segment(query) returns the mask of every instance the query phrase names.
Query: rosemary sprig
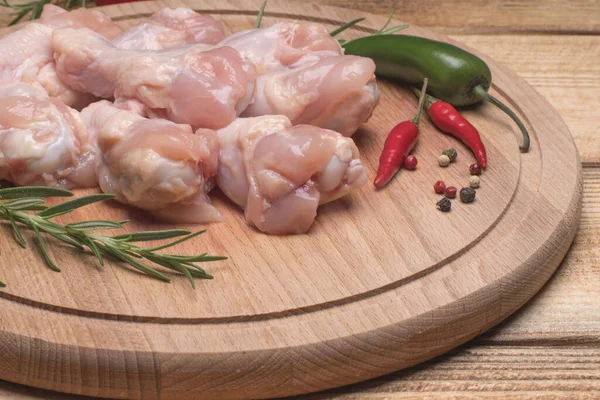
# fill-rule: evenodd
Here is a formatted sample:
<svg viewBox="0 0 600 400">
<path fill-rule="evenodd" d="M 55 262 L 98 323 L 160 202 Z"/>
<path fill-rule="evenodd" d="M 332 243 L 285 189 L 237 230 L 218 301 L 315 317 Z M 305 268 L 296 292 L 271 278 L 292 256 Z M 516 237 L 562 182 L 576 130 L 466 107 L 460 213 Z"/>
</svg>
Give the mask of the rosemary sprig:
<svg viewBox="0 0 600 400">
<path fill-rule="evenodd" d="M 15 17 L 9 24 L 9 26 L 13 25 L 21 21 L 26 16 L 29 14 L 29 20 L 34 20 L 40 18 L 44 5 L 51 3 L 61 6 L 66 9 L 70 10 L 78 6 L 86 7 L 86 0 L 35 0 L 27 3 L 19 4 L 13 4 L 8 2 L 8 0 L 4 0 L 0 3 L 0 7 L 9 8 L 16 11 L 14 13 Z"/>
<path fill-rule="evenodd" d="M 398 25 L 388 29 L 386 29 L 392 20 L 395 13 L 395 9 L 392 9 L 389 14 L 388 18 L 382 27 L 378 30 L 366 36 L 390 35 L 399 31 L 405 29 L 410 26 L 407 24 Z M 331 36 L 335 36 L 343 32 L 352 27 L 365 20 L 365 18 L 358 18 L 348 22 L 333 30 L 330 33 Z M 338 39 L 338 40 L 342 46 L 349 41 L 343 39 Z"/>
<path fill-rule="evenodd" d="M 260 27 L 264 13 L 267 3 L 267 0 L 264 0 L 264 1 L 261 6 L 258 13 L 257 18 L 254 25 L 254 29 L 256 29 L 260 28 Z"/>
<path fill-rule="evenodd" d="M 206 231 L 193 232 L 178 229 L 129 233 L 115 236 L 104 236 L 91 232 L 99 230 L 122 228 L 128 221 L 91 220 L 62 225 L 51 220 L 51 219 L 87 205 L 113 198 L 111 194 L 93 194 L 65 201 L 52 206 L 43 205 L 48 197 L 69 197 L 74 195 L 68 190 L 44 187 L 13 187 L 0 190 L 0 218 L 9 221 L 14 237 L 18 244 L 25 248 L 27 244 L 21 232 L 21 225 L 33 230 L 38 246 L 47 265 L 55 271 L 61 270 L 49 254 L 48 244 L 42 235 L 44 233 L 62 242 L 81 250 L 89 249 L 99 261 L 100 265 L 104 265 L 104 258 L 109 257 L 123 262 L 149 276 L 169 283 L 171 279 L 157 269 L 142 262 L 143 260 L 180 273 L 186 276 L 194 288 L 194 278 L 209 279 L 213 277 L 195 263 L 223 260 L 227 257 L 210 256 L 205 253 L 191 256 L 163 254 L 156 252 L 171 247 L 198 236 Z M 153 247 L 145 247 L 134 244 L 143 241 L 165 240 L 166 239 L 177 239 L 169 243 Z M 0 281 L 0 286 L 5 286 L 4 282 Z"/>
</svg>

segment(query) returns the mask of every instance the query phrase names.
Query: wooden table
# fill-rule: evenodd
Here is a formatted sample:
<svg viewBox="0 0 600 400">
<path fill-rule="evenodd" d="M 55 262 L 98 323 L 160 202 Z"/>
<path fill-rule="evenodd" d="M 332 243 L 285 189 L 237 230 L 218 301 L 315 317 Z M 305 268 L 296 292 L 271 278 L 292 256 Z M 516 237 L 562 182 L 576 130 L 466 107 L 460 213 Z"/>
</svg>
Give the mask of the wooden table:
<svg viewBox="0 0 600 400">
<path fill-rule="evenodd" d="M 485 53 L 504 63 L 523 77 L 547 98 L 560 113 L 571 130 L 580 152 L 584 168 L 584 197 L 580 229 L 566 258 L 554 277 L 531 302 L 504 323 L 446 355 L 414 368 L 362 383 L 310 396 L 314 399 L 333 398 L 342 399 L 473 398 L 598 398 L 600 394 L 600 131 L 596 124 L 600 122 L 600 5 L 597 0 L 447 0 L 443 1 L 423 0 L 311 0 L 320 3 L 356 9 L 357 18 L 361 11 L 386 14 L 392 6 L 397 8 L 397 19 L 434 29 Z M 0 397 L 14 399 L 83 399 L 0 381 Z M 0 9 L 0 27 L 10 19 L 5 9 Z M 557 182 L 556 191 L 562 190 Z"/>
</svg>

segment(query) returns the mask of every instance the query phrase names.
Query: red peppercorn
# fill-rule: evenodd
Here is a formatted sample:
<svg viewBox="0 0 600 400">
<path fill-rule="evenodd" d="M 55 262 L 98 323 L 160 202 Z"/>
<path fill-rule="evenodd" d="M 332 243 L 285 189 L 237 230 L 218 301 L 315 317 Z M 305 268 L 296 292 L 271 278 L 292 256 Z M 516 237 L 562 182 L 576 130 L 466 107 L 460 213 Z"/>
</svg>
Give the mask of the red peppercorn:
<svg viewBox="0 0 600 400">
<path fill-rule="evenodd" d="M 480 175 L 482 172 L 482 168 L 479 163 L 475 163 L 471 165 L 470 166 L 470 174 L 473 175 Z"/>
<path fill-rule="evenodd" d="M 404 162 L 404 168 L 408 170 L 414 170 L 416 167 L 418 163 L 418 162 L 417 158 L 413 155 L 408 155 L 410 156 L 407 156 Z"/>
<path fill-rule="evenodd" d="M 457 192 L 457 188 L 452 186 L 448 186 L 447 188 L 446 186 L 444 193 L 445 197 L 453 199 L 456 197 Z"/>
<path fill-rule="evenodd" d="M 446 188 L 445 183 L 442 181 L 438 181 L 433 185 L 435 193 L 439 194 L 443 194 Z"/>
</svg>

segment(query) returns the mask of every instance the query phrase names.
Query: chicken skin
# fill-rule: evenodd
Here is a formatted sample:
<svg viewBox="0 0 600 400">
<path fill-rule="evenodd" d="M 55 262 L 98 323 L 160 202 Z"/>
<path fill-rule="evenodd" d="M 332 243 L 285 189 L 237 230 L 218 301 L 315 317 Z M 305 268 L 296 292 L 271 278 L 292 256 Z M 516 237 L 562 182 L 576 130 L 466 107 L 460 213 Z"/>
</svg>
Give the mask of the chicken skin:
<svg viewBox="0 0 600 400">
<path fill-rule="evenodd" d="M 251 117 L 265 115 L 286 115 L 294 125 L 306 124 L 336 131 L 345 136 L 350 136 L 356 131 L 360 124 L 368 120 L 379 100 L 379 92 L 375 80 L 375 64 L 371 59 L 355 56 L 331 56 L 311 65 L 290 70 L 283 70 L 260 76 L 257 80 L 253 100 L 240 116 Z"/>
<path fill-rule="evenodd" d="M 232 47 L 239 51 L 242 56 L 252 62 L 260 75 L 287 68 L 293 68 L 303 65 L 309 65 L 324 58 L 344 54 L 337 40 L 332 37 L 323 25 L 306 21 L 283 21 L 266 28 L 256 29 L 239 32 L 228 37 L 219 44 Z"/>
<path fill-rule="evenodd" d="M 187 45 L 200 43 L 210 45 L 217 44 L 225 38 L 223 25 L 210 16 L 200 14 L 188 8 L 163 8 L 155 13 L 145 22 L 129 29 L 112 42 L 115 46 L 122 49 L 139 50 L 159 50 L 180 47 Z"/>
<path fill-rule="evenodd" d="M 102 98 L 114 98 L 119 102 L 134 99 L 138 100 L 156 115 L 161 115 L 175 122 L 213 129 L 221 128 L 231 123 L 246 106 L 252 94 L 255 76 L 253 66 L 242 59 L 237 51 L 229 47 L 212 48 L 199 44 L 182 48 L 157 51 L 123 50 L 116 47 L 100 35 L 88 29 L 62 29 L 54 32 L 53 39 L 58 77 L 74 90 L 91 93 Z"/>
<path fill-rule="evenodd" d="M 163 119 L 147 119 L 132 111 L 119 109 L 107 101 L 100 101 L 87 107 L 81 114 L 91 134 L 96 138 L 101 155 L 97 167 L 99 185 L 103 192 L 115 194 L 118 201 L 146 210 L 159 219 L 175 223 L 202 223 L 219 221 L 223 218 L 219 211 L 211 204 L 207 194 L 212 187 L 218 164 L 218 142 L 214 131 L 207 129 L 200 129 L 193 133 L 189 125 L 179 125 Z"/>
<path fill-rule="evenodd" d="M 96 149 L 78 112 L 65 105 L 60 100 L 48 97 L 45 91 L 23 83 L 0 86 L 0 179 L 5 179 L 20 185 L 33 185 L 52 186 L 70 189 L 75 188 L 93 187 L 97 185 L 95 170 Z"/>
<path fill-rule="evenodd" d="M 20 29 L 2 37 L 0 41 L 0 82 L 10 83 L 22 82 L 42 88 L 52 97 L 58 98 L 64 103 L 79 109 L 89 103 L 93 97 L 88 94 L 77 92 L 63 84 L 57 77 L 53 58 L 52 35 L 54 30 L 67 27 L 87 27 L 112 40 L 121 33 L 121 29 L 116 25 L 102 12 L 80 9 L 68 12 L 57 6 L 46 4 L 39 22 L 28 24 Z"/>
<path fill-rule="evenodd" d="M 286 116 L 263 116 L 252 118 L 239 118 L 230 125 L 217 132 L 220 144 L 220 151 L 217 184 L 230 199 L 244 209 L 246 220 L 261 231 L 270 234 L 295 234 L 307 232 L 316 217 L 318 206 L 341 197 L 367 182 L 365 170 L 359 158 L 359 152 L 353 141 L 333 131 L 306 125 L 293 126 Z"/>
</svg>

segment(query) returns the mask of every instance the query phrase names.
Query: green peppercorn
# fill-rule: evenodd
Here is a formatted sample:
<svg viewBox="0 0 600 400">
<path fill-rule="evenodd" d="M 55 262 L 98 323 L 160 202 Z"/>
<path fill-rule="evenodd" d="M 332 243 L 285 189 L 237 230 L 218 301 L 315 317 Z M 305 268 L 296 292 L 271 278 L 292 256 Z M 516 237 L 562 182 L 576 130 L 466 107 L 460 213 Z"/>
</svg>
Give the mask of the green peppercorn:
<svg viewBox="0 0 600 400">
<path fill-rule="evenodd" d="M 457 158 L 457 150 L 454 148 L 447 148 L 443 150 L 442 154 L 447 156 L 450 160 L 450 162 L 455 162 Z"/>
<path fill-rule="evenodd" d="M 470 203 L 474 201 L 476 196 L 476 190 L 470 187 L 463 187 L 460 191 L 460 198 L 463 203 Z"/>
<path fill-rule="evenodd" d="M 451 211 L 451 201 L 447 198 L 444 197 L 436 203 L 438 209 L 442 211 L 443 212 L 447 212 Z"/>
</svg>

